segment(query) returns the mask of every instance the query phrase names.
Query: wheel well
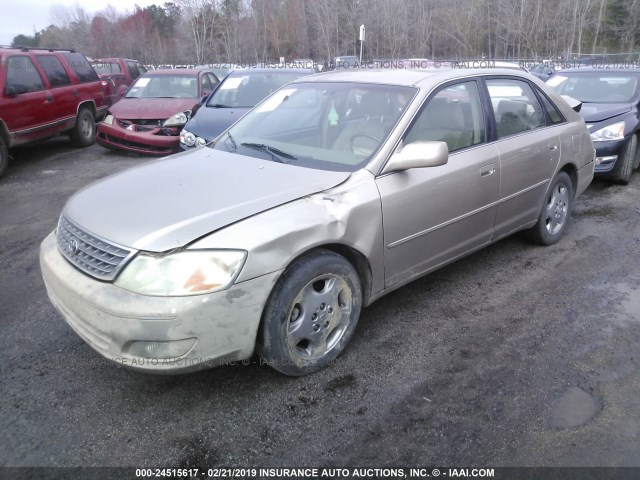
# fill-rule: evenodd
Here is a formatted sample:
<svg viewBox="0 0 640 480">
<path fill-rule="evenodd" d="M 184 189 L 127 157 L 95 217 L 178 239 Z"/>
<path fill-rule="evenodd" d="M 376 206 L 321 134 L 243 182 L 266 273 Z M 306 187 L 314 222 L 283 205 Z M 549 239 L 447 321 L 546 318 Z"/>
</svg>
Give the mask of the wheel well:
<svg viewBox="0 0 640 480">
<path fill-rule="evenodd" d="M 564 172 L 568 174 L 571 180 L 573 189 L 574 196 L 575 198 L 575 194 L 577 186 L 578 179 L 577 178 L 577 171 L 574 165 L 570 164 L 567 164 L 562 167 L 560 171 Z"/>
<path fill-rule="evenodd" d="M 324 245 L 319 245 L 302 253 L 296 257 L 288 264 L 287 268 L 295 263 L 299 259 L 316 251 L 322 249 L 331 251 L 346 258 L 353 266 L 358 274 L 362 289 L 362 305 L 366 306 L 371 296 L 372 276 L 370 265 L 366 257 L 359 251 L 343 244 L 326 244 Z"/>
<path fill-rule="evenodd" d="M 348 246 L 341 244 L 331 244 L 318 247 L 332 251 L 344 257 L 353 265 L 357 272 L 361 283 L 363 299 L 363 306 L 367 305 L 371 296 L 372 276 L 370 264 L 366 257 L 358 251 Z"/>
<path fill-rule="evenodd" d="M 8 131 L 5 124 L 3 120 L 0 119 L 0 136 L 3 140 L 8 150 L 9 147 L 9 138 Z"/>
<path fill-rule="evenodd" d="M 95 121 L 96 115 L 96 109 L 94 103 L 91 101 L 86 101 L 84 102 L 79 104 L 77 110 L 77 114 L 78 116 L 82 108 L 88 108 L 91 112 L 94 119 Z"/>
</svg>

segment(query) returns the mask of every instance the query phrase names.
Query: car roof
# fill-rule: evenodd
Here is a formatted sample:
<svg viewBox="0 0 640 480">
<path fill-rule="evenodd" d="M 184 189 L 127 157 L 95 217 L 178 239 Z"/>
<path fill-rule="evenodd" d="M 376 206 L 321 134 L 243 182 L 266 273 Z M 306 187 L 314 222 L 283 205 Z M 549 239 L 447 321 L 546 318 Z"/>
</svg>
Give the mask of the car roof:
<svg viewBox="0 0 640 480">
<path fill-rule="evenodd" d="M 434 85 L 449 80 L 474 77 L 480 75 L 496 75 L 517 76 L 529 80 L 533 77 L 524 71 L 511 69 L 497 68 L 474 69 L 446 68 L 435 68 L 429 69 L 354 69 L 323 72 L 296 80 L 292 83 L 309 82 L 346 82 L 382 84 L 404 86 L 421 86 Z"/>
<path fill-rule="evenodd" d="M 640 67 L 631 66 L 631 64 L 628 68 L 622 67 L 604 68 L 596 66 L 583 65 L 579 67 L 571 67 L 558 70 L 556 74 L 573 73 L 594 73 L 599 72 L 604 74 L 611 73 L 629 73 L 640 74 Z"/>
<path fill-rule="evenodd" d="M 179 76 L 192 76 L 196 77 L 201 72 L 206 71 L 210 71 L 203 69 L 160 69 L 158 70 L 151 70 L 145 73 L 143 76 L 160 76 L 164 75 Z"/>
<path fill-rule="evenodd" d="M 306 68 L 284 67 L 275 66 L 273 67 L 255 68 L 251 68 L 235 69 L 230 71 L 229 76 L 246 76 L 247 74 L 258 73 L 314 73 L 315 71 L 310 68 Z"/>
<path fill-rule="evenodd" d="M 91 60 L 92 63 L 97 62 L 118 62 L 119 60 L 123 60 L 136 61 L 137 63 L 137 60 L 125 57 L 111 57 L 107 58 L 96 58 Z"/>
</svg>

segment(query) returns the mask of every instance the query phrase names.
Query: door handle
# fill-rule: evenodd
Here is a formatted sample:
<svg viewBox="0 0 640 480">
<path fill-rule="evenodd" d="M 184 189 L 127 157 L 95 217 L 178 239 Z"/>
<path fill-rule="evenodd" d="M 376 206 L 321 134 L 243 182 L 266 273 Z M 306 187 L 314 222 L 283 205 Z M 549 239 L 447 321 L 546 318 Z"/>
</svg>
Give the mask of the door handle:
<svg viewBox="0 0 640 480">
<path fill-rule="evenodd" d="M 45 98 L 45 103 L 49 103 L 53 101 L 53 96 L 49 95 L 48 94 Z"/>
<path fill-rule="evenodd" d="M 554 142 L 549 144 L 549 150 L 553 152 L 554 151 L 558 150 L 558 144 Z"/>
<path fill-rule="evenodd" d="M 495 173 L 496 170 L 494 164 L 490 164 L 484 166 L 480 168 L 479 172 L 481 177 L 486 177 L 491 175 Z"/>
</svg>

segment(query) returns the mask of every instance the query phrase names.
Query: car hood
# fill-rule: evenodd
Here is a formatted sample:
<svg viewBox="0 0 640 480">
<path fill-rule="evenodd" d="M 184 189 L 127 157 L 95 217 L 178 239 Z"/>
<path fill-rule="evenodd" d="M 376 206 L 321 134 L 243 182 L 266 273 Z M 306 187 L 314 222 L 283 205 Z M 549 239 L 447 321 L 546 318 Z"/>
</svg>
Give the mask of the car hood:
<svg viewBox="0 0 640 480">
<path fill-rule="evenodd" d="M 196 114 L 191 118 L 185 127 L 185 129 L 197 136 L 204 138 L 209 141 L 214 139 L 228 127 L 252 108 L 219 108 L 202 106 L 198 110 Z"/>
<path fill-rule="evenodd" d="M 316 170 L 204 148 L 154 161 L 109 177 L 85 188 L 71 197 L 64 209 L 64 216 L 89 233 L 128 248 L 160 252 L 184 246 L 201 237 L 235 222 L 293 200 L 325 190 L 341 183 L 349 177 L 351 173 Z"/>
<path fill-rule="evenodd" d="M 579 113 L 587 123 L 598 122 L 623 114 L 631 111 L 631 105 L 627 104 L 617 104 L 595 103 L 583 103 Z"/>
<path fill-rule="evenodd" d="M 117 118 L 122 119 L 167 119 L 177 113 L 192 109 L 198 103 L 198 99 L 192 98 L 187 99 L 165 98 L 122 98 L 108 110 Z"/>
</svg>

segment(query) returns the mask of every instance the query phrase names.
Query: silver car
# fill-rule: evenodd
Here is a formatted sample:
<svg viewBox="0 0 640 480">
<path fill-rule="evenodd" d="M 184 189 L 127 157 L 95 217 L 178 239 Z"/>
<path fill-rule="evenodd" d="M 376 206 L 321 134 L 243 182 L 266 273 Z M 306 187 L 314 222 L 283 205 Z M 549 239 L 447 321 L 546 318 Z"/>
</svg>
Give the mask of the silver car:
<svg viewBox="0 0 640 480">
<path fill-rule="evenodd" d="M 301 79 L 275 92 L 205 148 L 155 161 L 96 182 L 75 194 L 65 206 L 56 229 L 42 242 L 40 263 L 50 299 L 72 328 L 96 351 L 122 365 L 144 371 L 163 373 L 183 372 L 249 358 L 256 352 L 276 370 L 289 375 L 305 375 L 328 365 L 345 349 L 355 330 L 362 308 L 402 285 L 522 229 L 531 240 L 547 246 L 559 240 L 566 229 L 573 200 L 591 183 L 594 170 L 594 149 L 583 120 L 554 91 L 530 75 L 510 70 L 438 70 L 426 71 L 393 70 L 331 72 Z"/>
</svg>

